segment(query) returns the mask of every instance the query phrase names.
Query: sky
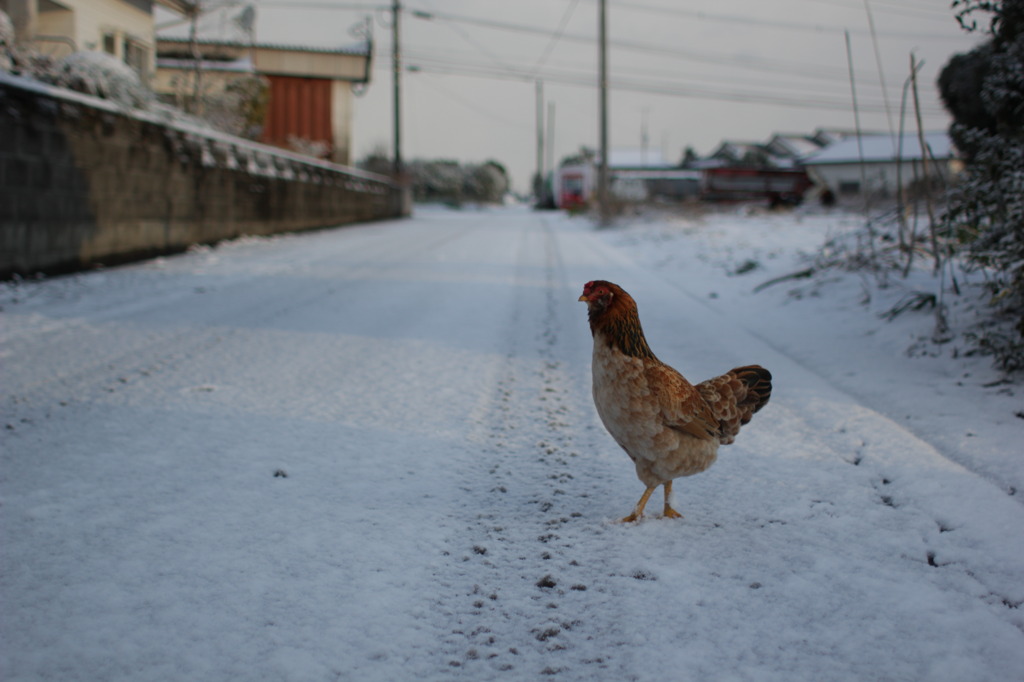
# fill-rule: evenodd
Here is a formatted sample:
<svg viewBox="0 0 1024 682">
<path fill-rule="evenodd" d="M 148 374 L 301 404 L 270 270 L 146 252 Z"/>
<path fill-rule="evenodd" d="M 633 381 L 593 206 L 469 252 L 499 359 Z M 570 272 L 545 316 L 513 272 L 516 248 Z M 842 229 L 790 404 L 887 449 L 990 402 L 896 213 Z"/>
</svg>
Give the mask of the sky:
<svg viewBox="0 0 1024 682">
<path fill-rule="evenodd" d="M 854 130 L 858 116 L 861 129 L 882 132 L 898 131 L 912 54 L 921 65 L 918 78 L 922 121 L 926 130 L 944 130 L 950 121 L 939 100 L 934 80 L 952 55 L 968 51 L 984 38 L 961 29 L 947 0 L 718 0 L 714 4 L 661 0 L 608 0 L 609 144 L 612 149 L 647 149 L 677 163 L 688 146 L 705 156 L 725 140 L 765 142 L 775 133 L 808 134 L 821 127 Z M 401 88 L 403 159 L 446 158 L 469 162 L 497 161 L 507 167 L 516 190 L 525 191 L 537 166 L 538 81 L 542 84 L 546 169 L 583 147 L 597 148 L 599 132 L 598 81 L 598 0 L 403 0 L 399 23 L 403 70 Z M 252 0 L 256 9 L 257 42 L 337 48 L 359 43 L 355 27 L 370 17 L 374 44 L 373 81 L 354 102 L 352 146 L 356 160 L 378 149 L 393 153 L 391 3 L 320 0 Z M 912 94 L 908 94 L 903 125 L 914 131 Z M 853 112 L 847 31 L 859 114 Z"/>
</svg>

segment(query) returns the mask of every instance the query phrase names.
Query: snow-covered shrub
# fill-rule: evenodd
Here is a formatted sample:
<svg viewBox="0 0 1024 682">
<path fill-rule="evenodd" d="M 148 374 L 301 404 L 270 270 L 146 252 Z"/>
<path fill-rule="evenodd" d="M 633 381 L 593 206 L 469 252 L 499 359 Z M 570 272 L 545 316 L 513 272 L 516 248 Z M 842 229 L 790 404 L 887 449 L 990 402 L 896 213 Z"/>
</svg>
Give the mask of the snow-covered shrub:
<svg viewBox="0 0 1024 682">
<path fill-rule="evenodd" d="M 1003 328 L 977 337 L 979 348 L 994 355 L 1001 366 L 1009 370 L 1024 368 L 1024 0 L 985 1 L 956 0 L 957 18 L 968 30 L 977 30 L 976 12 L 991 12 L 990 39 L 970 53 L 952 58 L 938 78 L 944 103 L 955 119 L 949 132 L 965 160 L 965 170 L 958 184 L 951 190 L 945 220 L 948 231 L 957 238 L 967 261 L 989 274 L 988 287 L 996 315 L 1004 320 Z"/>
<path fill-rule="evenodd" d="M 258 139 L 262 133 L 269 101 L 270 83 L 267 78 L 256 74 L 252 74 L 234 80 L 226 86 L 224 107 L 231 113 L 230 126 L 226 130 L 231 133 L 252 139 Z"/>
<path fill-rule="evenodd" d="M 10 71 L 13 64 L 11 53 L 14 48 L 15 40 L 16 36 L 13 23 L 4 11 L 0 9 L 0 70 Z"/>
<path fill-rule="evenodd" d="M 455 206 L 461 205 L 463 201 L 463 169 L 457 161 L 451 160 L 438 160 L 434 161 L 415 161 L 408 165 L 407 170 L 412 177 L 414 196 L 415 200 L 423 202 L 435 202 L 444 203 Z"/>
<path fill-rule="evenodd" d="M 465 177 L 463 185 L 463 194 L 469 200 L 482 203 L 500 203 L 509 188 L 509 184 L 506 171 L 501 165 L 492 160 L 483 164 L 470 166 L 465 169 Z"/>
<path fill-rule="evenodd" d="M 406 170 L 412 181 L 415 201 L 444 203 L 453 206 L 459 206 L 465 203 L 500 203 L 508 191 L 509 185 L 507 174 L 503 166 L 495 161 L 488 161 L 482 164 L 463 165 L 453 160 L 436 160 L 430 161 L 416 160 L 407 165 Z M 361 164 L 365 168 L 371 159 L 366 159 Z"/>
<path fill-rule="evenodd" d="M 112 55 L 96 52 L 76 52 L 64 58 L 57 66 L 53 75 L 54 83 L 59 86 L 117 102 L 121 105 L 130 108 L 145 108 L 152 102 L 153 94 L 140 80 L 136 72 L 126 64 Z"/>
<path fill-rule="evenodd" d="M 289 149 L 303 155 L 321 159 L 325 159 L 330 156 L 331 146 L 328 142 L 320 140 L 312 140 L 292 135 L 287 136 L 287 145 Z"/>
<path fill-rule="evenodd" d="M 14 46 L 15 40 L 15 32 L 13 23 L 4 11 L 0 9 L 0 49 L 4 50 Z"/>
<path fill-rule="evenodd" d="M 363 170 L 374 173 L 387 176 L 391 175 L 393 168 L 393 161 L 389 156 L 387 150 L 382 146 L 378 146 L 365 157 L 357 163 L 357 167 Z"/>
</svg>

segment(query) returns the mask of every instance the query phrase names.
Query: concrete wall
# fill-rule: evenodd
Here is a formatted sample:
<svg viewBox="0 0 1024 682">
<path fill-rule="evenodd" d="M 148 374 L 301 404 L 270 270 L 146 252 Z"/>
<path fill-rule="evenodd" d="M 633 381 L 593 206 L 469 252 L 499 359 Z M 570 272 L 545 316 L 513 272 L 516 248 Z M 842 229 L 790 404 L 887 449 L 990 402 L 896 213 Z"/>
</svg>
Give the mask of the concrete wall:
<svg viewBox="0 0 1024 682">
<path fill-rule="evenodd" d="M 408 215 L 409 205 L 403 194 L 386 178 L 319 161 L 163 118 L 152 113 L 128 112 L 108 102 L 0 73 L 0 276 L 64 271 L 184 250 L 194 243 L 210 243 L 239 236 L 306 230 Z"/>
</svg>

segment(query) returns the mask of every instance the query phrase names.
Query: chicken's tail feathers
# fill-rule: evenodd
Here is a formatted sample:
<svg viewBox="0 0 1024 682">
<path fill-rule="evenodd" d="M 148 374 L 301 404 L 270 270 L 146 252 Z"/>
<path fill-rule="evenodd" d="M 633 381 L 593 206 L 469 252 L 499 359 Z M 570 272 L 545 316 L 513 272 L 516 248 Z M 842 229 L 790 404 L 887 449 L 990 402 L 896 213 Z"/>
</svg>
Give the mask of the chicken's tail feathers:
<svg viewBox="0 0 1024 682">
<path fill-rule="evenodd" d="M 747 394 L 742 403 L 750 410 L 748 414 L 752 415 L 761 409 L 769 401 L 772 390 L 772 375 L 768 370 L 758 365 L 749 365 L 732 369 L 728 374 L 736 376 L 747 388 Z"/>
<path fill-rule="evenodd" d="M 753 414 L 763 408 L 770 398 L 772 387 L 772 377 L 769 371 L 758 365 L 750 365 L 735 368 L 720 376 L 700 383 L 696 387 L 711 409 L 714 415 L 719 421 L 720 432 L 719 439 L 722 444 L 728 444 L 733 442 L 741 427 L 751 421 Z"/>
</svg>

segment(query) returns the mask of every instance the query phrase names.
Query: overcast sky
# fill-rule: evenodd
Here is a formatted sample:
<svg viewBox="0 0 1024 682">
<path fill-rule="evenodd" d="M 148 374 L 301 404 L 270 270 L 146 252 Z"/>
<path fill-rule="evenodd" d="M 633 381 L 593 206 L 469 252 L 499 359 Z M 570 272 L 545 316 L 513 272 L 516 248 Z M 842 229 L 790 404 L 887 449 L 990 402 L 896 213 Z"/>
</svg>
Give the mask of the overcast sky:
<svg viewBox="0 0 1024 682">
<path fill-rule="evenodd" d="M 677 162 L 688 145 L 705 155 L 724 140 L 765 141 L 774 133 L 810 134 L 818 127 L 854 129 L 845 31 L 849 32 L 862 128 L 885 132 L 899 127 L 901 103 L 912 51 L 924 65 L 918 77 L 924 128 L 944 130 L 950 122 L 939 101 L 934 80 L 951 55 L 972 49 L 984 36 L 965 33 L 956 22 L 948 0 L 633 0 L 608 0 L 611 148 L 642 148 L 645 129 L 648 149 Z M 586 146 L 596 148 L 598 140 L 597 40 L 598 0 L 404 0 L 400 26 L 403 63 L 403 158 L 450 158 L 472 162 L 494 159 L 507 167 L 517 190 L 526 190 L 536 166 L 536 80 L 543 81 L 544 113 L 554 107 L 553 161 Z M 359 41 L 349 30 L 370 16 L 375 49 L 372 83 L 354 103 L 353 150 L 357 160 L 376 148 L 392 150 L 391 3 L 332 0 L 254 0 L 257 42 L 344 48 Z M 912 102 L 904 125 L 914 131 Z M 869 16 L 873 20 L 877 41 L 872 39 Z"/>
</svg>

